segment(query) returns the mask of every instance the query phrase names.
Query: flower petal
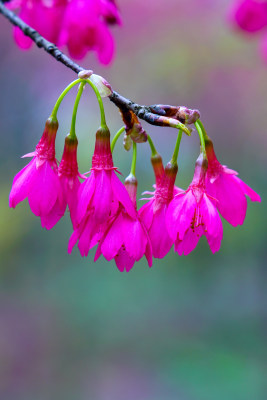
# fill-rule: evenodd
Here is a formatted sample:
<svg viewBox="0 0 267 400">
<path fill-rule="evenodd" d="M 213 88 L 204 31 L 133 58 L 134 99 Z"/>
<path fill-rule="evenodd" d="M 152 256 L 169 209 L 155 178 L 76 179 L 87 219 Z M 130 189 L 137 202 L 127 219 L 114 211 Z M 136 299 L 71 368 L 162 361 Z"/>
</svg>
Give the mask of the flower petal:
<svg viewBox="0 0 267 400">
<path fill-rule="evenodd" d="M 115 257 L 115 261 L 118 268 L 122 273 L 125 269 L 128 273 L 133 266 L 135 262 L 135 259 L 131 257 L 127 251 L 125 249 L 121 248 L 118 253 Z"/>
<path fill-rule="evenodd" d="M 189 227 L 192 221 L 196 207 L 196 200 L 191 190 L 175 197 L 169 204 L 166 216 L 166 225 L 170 236 L 174 241 L 177 237 L 178 234 L 180 239 L 182 240 L 185 233 Z"/>
<path fill-rule="evenodd" d="M 174 249 L 180 256 L 184 254 L 185 255 L 187 255 L 195 249 L 201 236 L 203 235 L 204 231 L 202 226 L 199 226 L 193 230 L 191 227 L 187 230 L 182 240 L 177 239 L 175 243 L 175 247 Z"/>
<path fill-rule="evenodd" d="M 48 230 L 52 229 L 57 222 L 62 218 L 65 212 L 67 204 L 66 202 L 66 200 L 64 205 L 62 205 L 58 199 L 57 200 L 54 206 L 47 215 L 45 215 L 41 216 L 41 224 L 44 229 L 44 227 Z"/>
<path fill-rule="evenodd" d="M 122 227 L 122 223 L 123 223 L 121 215 L 119 215 L 108 228 L 108 232 L 105 237 L 101 246 L 101 250 L 104 257 L 109 261 L 115 257 L 118 253 L 119 249 L 122 247 L 123 243 Z"/>
<path fill-rule="evenodd" d="M 114 196 L 124 207 L 126 211 L 131 217 L 135 219 L 137 214 L 137 212 L 131 199 L 130 198 L 128 193 L 125 187 L 116 175 L 114 171 L 112 171 L 111 180 L 112 188 Z"/>
<path fill-rule="evenodd" d="M 251 188 L 244 182 L 239 178 L 237 177 L 235 177 L 235 179 L 239 184 L 241 187 L 243 191 L 250 199 L 253 202 L 258 201 L 256 202 L 261 202 L 261 197 Z"/>
<path fill-rule="evenodd" d="M 100 223 L 105 222 L 110 215 L 112 199 L 111 176 L 111 171 L 101 170 L 99 171 L 95 171 L 95 182 L 96 182 L 94 195 L 92 201 L 92 208 L 93 206 L 95 211 L 94 218 Z"/>
<path fill-rule="evenodd" d="M 94 171 L 92 171 L 91 175 L 82 183 L 79 189 L 78 193 L 78 197 L 77 216 L 77 223 L 80 223 L 81 221 L 84 217 L 86 213 L 95 189 L 95 178 Z"/>
<path fill-rule="evenodd" d="M 203 197 L 199 205 L 200 209 L 200 213 L 202 217 L 202 221 L 204 222 L 205 228 L 203 229 L 207 230 L 208 234 L 215 237 L 219 235 L 223 228 L 222 227 L 222 223 L 218 212 L 216 208 L 212 202 L 207 196 L 204 192 Z"/>
<path fill-rule="evenodd" d="M 28 195 L 31 189 L 35 182 L 36 178 L 36 160 L 35 158 L 29 162 L 20 172 L 18 172 L 14 178 L 9 198 L 9 206 L 15 208 L 19 202 L 23 201 Z"/>
<path fill-rule="evenodd" d="M 60 185 L 58 176 L 55 171 L 51 168 L 50 163 L 47 161 L 37 170 L 36 175 L 37 178 L 28 195 L 29 204 L 32 211 L 35 215 L 40 216 L 47 215 L 51 210 L 55 203 L 58 196 Z"/>
<path fill-rule="evenodd" d="M 166 205 L 165 205 L 155 213 L 152 224 L 149 230 L 149 236 L 151 241 L 153 256 L 156 258 L 163 258 L 170 250 L 173 244 L 174 240 L 169 236 L 166 225 Z"/>
<path fill-rule="evenodd" d="M 138 219 L 134 220 L 129 217 L 125 215 L 123 217 L 124 223 L 121 228 L 122 230 L 124 244 L 126 249 L 129 254 L 129 256 L 133 258 L 137 261 L 143 257 L 146 247 L 147 239 L 142 226 Z"/>
<path fill-rule="evenodd" d="M 224 173 L 221 173 L 217 180 L 212 184 L 207 180 L 207 193 L 219 201 L 218 202 L 217 207 L 222 216 L 233 226 L 242 225 L 246 216 L 247 202 L 245 195 L 240 185 L 236 179 L 240 179 L 236 177 L 236 176 Z"/>
</svg>

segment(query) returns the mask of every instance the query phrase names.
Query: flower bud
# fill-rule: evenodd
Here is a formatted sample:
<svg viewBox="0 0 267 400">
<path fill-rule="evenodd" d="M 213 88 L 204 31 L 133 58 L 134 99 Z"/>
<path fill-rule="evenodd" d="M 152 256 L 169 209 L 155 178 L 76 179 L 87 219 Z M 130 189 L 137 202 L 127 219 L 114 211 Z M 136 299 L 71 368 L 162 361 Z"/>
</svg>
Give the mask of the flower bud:
<svg viewBox="0 0 267 400">
<path fill-rule="evenodd" d="M 98 90 L 100 95 L 102 98 L 110 96 L 113 92 L 111 85 L 101 76 L 100 75 L 92 74 L 90 77 L 90 81 L 96 86 Z"/>
<path fill-rule="evenodd" d="M 124 184 L 130 197 L 132 201 L 136 208 L 136 200 L 137 188 L 138 182 L 135 176 L 131 174 L 130 174 L 125 180 Z"/>
<path fill-rule="evenodd" d="M 89 79 L 93 73 L 93 71 L 91 70 L 83 70 L 78 73 L 78 77 L 81 79 Z"/>
<path fill-rule="evenodd" d="M 156 186 L 158 185 L 164 175 L 164 168 L 161 156 L 159 154 L 155 154 L 157 155 L 151 157 L 151 163 L 154 171 Z"/>
<path fill-rule="evenodd" d="M 110 145 L 110 132 L 107 126 L 103 127 L 101 127 L 97 130 L 96 135 L 95 149 L 94 152 L 92 159 L 92 168 L 95 169 L 112 169 L 113 167 L 113 163 L 111 150 Z"/>
</svg>

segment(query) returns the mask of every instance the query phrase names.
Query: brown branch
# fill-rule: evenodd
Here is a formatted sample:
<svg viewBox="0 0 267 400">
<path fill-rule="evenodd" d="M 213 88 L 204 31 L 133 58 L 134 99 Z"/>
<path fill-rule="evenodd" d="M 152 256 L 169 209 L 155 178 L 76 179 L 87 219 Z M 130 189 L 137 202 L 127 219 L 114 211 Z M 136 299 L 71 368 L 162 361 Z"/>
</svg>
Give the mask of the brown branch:
<svg viewBox="0 0 267 400">
<path fill-rule="evenodd" d="M 119 109 L 130 110 L 137 116 L 152 125 L 177 127 L 178 123 L 187 124 L 191 124 L 201 117 L 198 110 L 192 110 L 186 107 L 163 105 L 158 105 L 148 106 L 140 105 L 124 97 L 115 91 L 108 97 Z M 48 41 L 35 30 L 18 17 L 15 13 L 6 8 L 2 1 L 0 0 L 0 13 L 14 25 L 20 28 L 26 36 L 30 37 L 38 47 L 43 49 L 58 61 L 78 74 L 80 72 L 85 69 L 73 61 L 60 50 L 58 49 L 56 45 Z"/>
</svg>

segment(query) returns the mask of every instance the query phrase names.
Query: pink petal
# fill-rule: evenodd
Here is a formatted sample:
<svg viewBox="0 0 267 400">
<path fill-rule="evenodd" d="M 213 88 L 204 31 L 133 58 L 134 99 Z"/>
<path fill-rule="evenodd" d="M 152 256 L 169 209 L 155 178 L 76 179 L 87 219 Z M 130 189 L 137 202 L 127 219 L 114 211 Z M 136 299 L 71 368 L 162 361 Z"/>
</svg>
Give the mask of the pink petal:
<svg viewBox="0 0 267 400">
<path fill-rule="evenodd" d="M 208 243 L 213 254 L 214 253 L 218 251 L 219 251 L 221 243 L 222 238 L 222 234 L 220 234 L 217 236 L 212 236 L 207 233 L 205 233 Z"/>
<path fill-rule="evenodd" d="M 212 236 L 218 236 L 219 232 L 221 232 L 223 228 L 222 227 L 222 223 L 220 217 L 216 208 L 213 204 L 209 199 L 205 193 L 199 205 L 200 209 L 200 214 L 202 215 L 202 219 L 205 225 L 205 230 L 207 230 L 209 235 Z"/>
<path fill-rule="evenodd" d="M 125 216 L 123 218 L 124 224 L 121 226 L 125 247 L 130 257 L 134 258 L 137 262 L 139 260 L 143 257 L 146 248 L 147 240 L 145 233 L 141 224 L 138 219 L 133 220 L 129 217 Z"/>
<path fill-rule="evenodd" d="M 148 231 L 152 223 L 154 214 L 153 211 L 153 206 L 154 200 L 150 200 L 150 201 L 142 206 L 138 212 L 140 218 L 144 224 Z"/>
<path fill-rule="evenodd" d="M 177 239 L 175 243 L 175 250 L 180 256 L 184 254 L 185 255 L 187 255 L 194 250 L 197 245 L 200 238 L 203 235 L 204 231 L 202 226 L 199 226 L 193 230 L 191 227 L 187 230 L 182 240 Z"/>
<path fill-rule="evenodd" d="M 118 253 L 115 257 L 115 261 L 118 268 L 122 273 L 125 269 L 128 273 L 133 266 L 135 262 L 135 259 L 131 257 L 125 249 L 121 248 Z"/>
<path fill-rule="evenodd" d="M 244 221 L 246 215 L 247 203 L 246 199 L 241 187 L 237 181 L 237 177 L 233 175 L 222 173 L 216 181 L 212 184 L 207 180 L 207 193 L 219 201 L 218 202 L 217 207 L 222 216 L 233 226 L 242 225 Z"/>
<path fill-rule="evenodd" d="M 149 230 L 149 236 L 151 241 L 153 256 L 156 258 L 163 258 L 170 250 L 174 242 L 169 235 L 166 226 L 166 206 L 164 206 L 155 213 L 152 224 Z"/>
<path fill-rule="evenodd" d="M 17 204 L 25 199 L 28 195 L 32 187 L 35 183 L 36 179 L 36 159 L 34 159 L 19 172 L 18 172 L 14 178 L 9 198 L 9 206 L 15 208 Z"/>
<path fill-rule="evenodd" d="M 64 194 L 70 211 L 70 215 L 73 226 L 74 227 L 76 227 L 78 223 L 77 216 L 78 196 L 78 192 L 81 184 L 78 178 L 76 177 L 73 183 L 72 189 L 71 187 L 70 189 L 69 185 L 64 185 Z"/>
<path fill-rule="evenodd" d="M 91 175 L 82 183 L 79 189 L 78 193 L 78 197 L 77 216 L 77 221 L 79 224 L 84 217 L 86 213 L 95 189 L 95 178 L 94 171 L 92 171 Z"/>
<path fill-rule="evenodd" d="M 76 243 L 79 237 L 79 232 L 77 228 L 72 234 L 69 240 L 68 247 L 68 253 L 71 254 L 72 250 Z"/>
<path fill-rule="evenodd" d="M 80 251 L 81 256 L 83 257 L 88 255 L 89 251 L 91 248 L 91 240 L 93 228 L 93 225 L 90 218 L 87 218 L 83 229 L 80 235 L 79 240 L 78 247 Z"/>
<path fill-rule="evenodd" d="M 99 60 L 101 63 L 105 65 L 109 64 L 112 59 L 114 51 L 114 42 L 113 38 L 106 25 L 105 24 L 100 22 L 97 26 L 97 32 L 96 30 L 97 40 L 97 47 L 96 45 Z"/>
<path fill-rule="evenodd" d="M 42 227 L 44 227 L 48 230 L 50 230 L 63 216 L 65 212 L 66 207 L 67 205 L 65 201 L 65 206 L 64 206 L 57 200 L 54 206 L 51 210 L 47 215 L 41 216 L 41 223 Z"/>
<path fill-rule="evenodd" d="M 123 223 L 121 215 L 119 215 L 108 229 L 108 232 L 102 244 L 101 249 L 103 256 L 109 261 L 115 257 L 118 253 L 119 250 L 123 244 L 123 237 L 121 229 Z"/>
<path fill-rule="evenodd" d="M 253 202 L 258 201 L 256 202 L 261 202 L 261 197 L 252 189 L 244 182 L 239 178 L 237 177 L 235 177 L 235 179 L 239 184 L 241 187 L 243 191 L 250 199 Z"/>
<path fill-rule="evenodd" d="M 31 39 L 22 32 L 20 28 L 16 27 L 14 29 L 14 38 L 17 45 L 23 50 L 27 50 L 31 47 L 33 43 L 32 39 Z"/>
<path fill-rule="evenodd" d="M 47 215 L 51 210 L 55 203 L 58 196 L 58 192 L 60 185 L 58 176 L 55 172 L 51 167 L 49 162 L 47 161 L 36 171 L 37 178 L 35 183 L 30 192 L 28 196 L 29 204 L 32 211 L 35 215 L 40 216 Z"/>
<path fill-rule="evenodd" d="M 152 255 L 152 247 L 151 242 L 149 236 L 147 239 L 147 244 L 145 252 L 145 254 L 149 267 L 152 267 L 153 262 Z"/>
<path fill-rule="evenodd" d="M 132 201 L 131 200 L 127 191 L 125 187 L 116 175 L 114 171 L 112 171 L 111 180 L 113 194 L 116 199 L 124 206 L 127 213 L 134 219 L 136 218 L 137 212 Z"/>
<path fill-rule="evenodd" d="M 92 205 L 95 209 L 95 213 L 94 217 L 100 224 L 106 221 L 110 214 L 112 199 L 111 176 L 111 171 L 101 170 L 99 171 L 95 171 L 95 182 L 96 182 L 94 195 L 92 201 Z"/>
<path fill-rule="evenodd" d="M 167 213 L 166 218 L 166 223 L 169 234 L 173 240 L 177 239 L 177 233 L 182 241 L 184 235 L 191 223 L 195 212 L 196 206 L 196 200 L 191 190 L 175 197 L 169 204 Z"/>
<path fill-rule="evenodd" d="M 22 158 L 33 157 L 37 155 L 36 151 L 32 152 L 26 154 L 21 157 Z"/>
</svg>

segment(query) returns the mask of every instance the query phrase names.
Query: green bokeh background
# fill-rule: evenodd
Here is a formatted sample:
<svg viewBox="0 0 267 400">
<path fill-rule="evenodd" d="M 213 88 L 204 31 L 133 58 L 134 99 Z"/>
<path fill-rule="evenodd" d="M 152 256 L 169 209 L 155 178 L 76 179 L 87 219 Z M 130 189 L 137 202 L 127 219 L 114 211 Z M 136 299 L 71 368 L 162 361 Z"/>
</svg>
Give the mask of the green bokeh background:
<svg viewBox="0 0 267 400">
<path fill-rule="evenodd" d="M 262 196 L 262 203 L 249 203 L 245 225 L 235 228 L 224 222 L 224 237 L 220 252 L 212 256 L 204 237 L 193 253 L 186 257 L 180 257 L 171 251 L 164 260 L 156 260 L 150 270 L 144 261 L 138 262 L 129 273 L 120 273 L 113 262 L 107 262 L 102 258 L 94 264 L 94 249 L 87 258 L 81 258 L 76 247 L 71 255 L 67 255 L 67 245 L 71 230 L 70 220 L 65 216 L 50 232 L 41 228 L 39 219 L 32 214 L 26 201 L 14 210 L 8 209 L 8 197 L 13 177 L 26 163 L 20 156 L 33 150 L 42 133 L 45 121 L 61 91 L 76 76 L 41 50 L 21 51 L 13 43 L 11 25 L 0 16 L 0 125 L 1 129 L 0 164 L 1 187 L 0 198 L 0 263 L 0 398 L 4 400 L 247 400 L 263 400 L 267 399 L 266 296 L 266 143 L 267 65 L 262 62 L 258 49 L 260 35 L 251 38 L 234 31 L 226 19 L 231 0 L 172 0 L 162 1 L 120 0 L 120 6 L 124 23 L 122 28 L 114 29 L 118 52 L 111 68 L 100 67 L 91 53 L 81 64 L 104 76 L 116 90 L 142 104 L 162 103 L 183 105 L 200 109 L 208 134 L 213 138 L 219 161 L 240 172 L 240 176 Z M 79 164 L 82 172 L 89 170 L 95 132 L 99 124 L 98 105 L 88 87 L 83 97 L 78 113 L 77 131 L 79 138 Z M 184 137 L 182 141 L 177 184 L 184 189 L 190 183 L 199 147 L 197 136 L 194 132 L 191 138 Z M 137 173 L 139 183 L 138 194 L 151 188 L 153 181 L 148 144 L 139 145 Z M 175 130 L 151 127 L 144 123 L 166 162 L 170 159 L 176 136 Z M 60 128 L 57 143 L 58 159 L 61 155 L 64 135 L 68 134 L 75 91 L 65 99 L 59 114 Z M 124 152 L 120 142 L 114 152 L 115 163 L 126 177 L 129 171 L 131 154 Z M 105 100 L 108 123 L 113 134 L 121 125 L 120 118 L 114 106 Z"/>
</svg>

